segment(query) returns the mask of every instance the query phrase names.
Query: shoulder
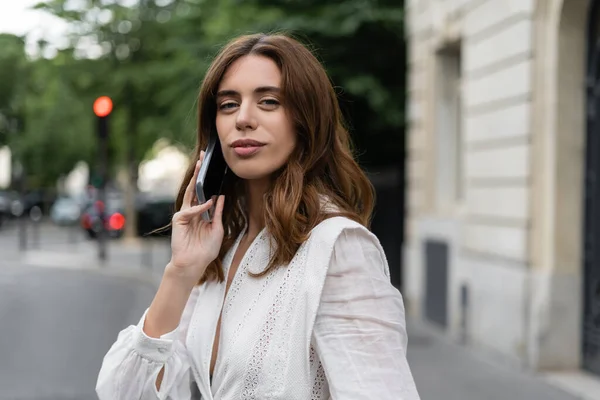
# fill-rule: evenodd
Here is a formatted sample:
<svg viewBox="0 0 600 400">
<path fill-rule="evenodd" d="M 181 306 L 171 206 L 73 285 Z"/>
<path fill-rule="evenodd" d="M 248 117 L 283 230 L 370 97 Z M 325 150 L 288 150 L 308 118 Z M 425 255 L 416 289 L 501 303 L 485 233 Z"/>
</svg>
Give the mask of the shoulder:
<svg viewBox="0 0 600 400">
<path fill-rule="evenodd" d="M 345 217 L 332 217 L 323 221 L 312 229 L 310 236 L 303 246 L 304 251 L 302 252 L 305 290 L 308 294 L 307 298 L 307 308 L 316 314 L 325 286 L 325 282 L 329 282 L 329 288 L 365 283 L 367 279 L 375 278 L 379 281 L 389 281 L 389 267 L 383 250 L 376 236 L 361 224 Z"/>
<path fill-rule="evenodd" d="M 314 228 L 309 239 L 311 249 L 310 254 L 316 257 L 324 257 L 327 264 L 340 258 L 335 255 L 344 254 L 348 255 L 352 254 L 363 259 L 366 256 L 371 259 L 378 259 L 383 266 L 385 273 L 388 274 L 388 270 L 386 257 L 382 247 L 377 237 L 365 227 L 357 222 L 345 217 L 332 217 L 323 221 Z"/>
<path fill-rule="evenodd" d="M 345 293 L 355 290 L 359 287 L 371 287 L 375 284 L 383 284 L 386 288 L 390 283 L 389 266 L 384 252 L 376 236 L 359 223 L 344 217 L 333 217 L 323 221 L 311 231 L 311 235 L 307 243 L 304 264 L 304 282 L 308 300 L 307 307 L 316 312 L 323 298 L 330 299 L 339 297 L 340 290 Z"/>
<path fill-rule="evenodd" d="M 332 246 L 340 239 L 349 234 L 355 235 L 361 237 L 365 240 L 378 242 L 376 236 L 369 231 L 366 227 L 357 222 L 346 217 L 336 216 L 324 220 L 312 229 L 309 240 L 315 243 L 328 244 Z"/>
</svg>

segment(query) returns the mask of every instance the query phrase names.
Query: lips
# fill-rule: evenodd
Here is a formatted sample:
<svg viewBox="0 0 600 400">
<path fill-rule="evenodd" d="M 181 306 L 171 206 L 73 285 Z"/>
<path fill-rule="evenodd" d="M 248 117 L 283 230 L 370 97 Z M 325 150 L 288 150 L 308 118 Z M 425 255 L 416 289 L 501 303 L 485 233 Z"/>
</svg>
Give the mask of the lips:
<svg viewBox="0 0 600 400">
<path fill-rule="evenodd" d="M 235 148 L 244 147 L 260 147 L 265 145 L 264 143 L 251 139 L 241 139 L 234 141 L 231 145 L 231 147 Z"/>
<path fill-rule="evenodd" d="M 266 144 L 250 139 L 240 139 L 233 142 L 231 146 L 236 154 L 241 157 L 249 157 L 255 154 L 260 151 L 260 149 Z"/>
</svg>

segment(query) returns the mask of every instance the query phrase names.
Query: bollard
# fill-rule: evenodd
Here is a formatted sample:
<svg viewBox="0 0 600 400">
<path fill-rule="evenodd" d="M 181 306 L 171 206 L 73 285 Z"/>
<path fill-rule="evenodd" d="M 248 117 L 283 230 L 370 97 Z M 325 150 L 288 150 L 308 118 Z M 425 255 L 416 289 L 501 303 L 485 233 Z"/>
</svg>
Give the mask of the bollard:
<svg viewBox="0 0 600 400">
<path fill-rule="evenodd" d="M 460 289 L 460 337 L 459 339 L 461 344 L 465 345 L 468 344 L 469 339 L 468 330 L 468 322 L 469 300 L 469 296 L 468 287 L 466 283 L 462 283 Z"/>
<path fill-rule="evenodd" d="M 25 216 L 21 215 L 19 215 L 19 247 L 20 251 L 26 251 L 28 246 L 27 239 L 27 228 L 28 220 Z"/>
<path fill-rule="evenodd" d="M 21 252 L 26 251 L 28 246 L 27 241 L 27 222 L 24 216 L 25 198 L 27 182 L 26 172 L 22 164 L 17 158 L 12 169 L 13 177 L 17 184 L 17 189 L 19 194 L 18 199 L 12 201 L 10 208 L 12 214 L 18 218 L 19 226 L 19 249 Z"/>
<path fill-rule="evenodd" d="M 42 215 L 41 209 L 37 206 L 34 206 L 30 212 L 30 217 L 33 222 L 33 242 L 34 248 L 39 249 L 40 247 L 40 226 Z"/>
</svg>

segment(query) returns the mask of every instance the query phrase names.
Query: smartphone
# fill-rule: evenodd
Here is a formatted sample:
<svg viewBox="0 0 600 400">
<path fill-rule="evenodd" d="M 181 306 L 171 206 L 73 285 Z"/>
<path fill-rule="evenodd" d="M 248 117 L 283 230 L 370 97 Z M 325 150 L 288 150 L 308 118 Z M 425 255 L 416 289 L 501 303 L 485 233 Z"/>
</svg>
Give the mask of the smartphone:
<svg viewBox="0 0 600 400">
<path fill-rule="evenodd" d="M 224 158 L 220 142 L 216 134 L 210 136 L 210 137 L 198 175 L 196 183 L 196 193 L 199 204 L 203 203 L 215 196 L 220 195 L 228 169 L 227 165 Z M 210 222 L 214 212 L 215 204 L 212 208 L 201 215 L 203 219 Z"/>
</svg>

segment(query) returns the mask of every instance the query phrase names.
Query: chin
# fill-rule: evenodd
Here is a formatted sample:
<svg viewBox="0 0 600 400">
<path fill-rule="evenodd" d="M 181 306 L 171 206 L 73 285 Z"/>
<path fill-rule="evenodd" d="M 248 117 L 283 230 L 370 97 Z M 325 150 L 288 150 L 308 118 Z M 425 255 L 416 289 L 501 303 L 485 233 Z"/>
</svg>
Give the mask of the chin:
<svg viewBox="0 0 600 400">
<path fill-rule="evenodd" d="M 272 170 L 268 168 L 264 168 L 264 164 L 261 166 L 256 166 L 249 162 L 245 161 L 237 162 L 230 164 L 230 169 L 235 175 L 241 179 L 248 180 L 261 180 L 267 178 L 271 176 L 275 170 Z"/>
<path fill-rule="evenodd" d="M 283 157 L 271 154 L 259 153 L 247 158 L 239 157 L 237 155 L 230 153 L 224 153 L 225 160 L 233 173 L 241 179 L 248 180 L 262 180 L 270 178 L 273 174 L 284 166 L 289 157 Z"/>
<path fill-rule="evenodd" d="M 270 176 L 270 174 L 265 174 L 252 171 L 243 171 L 239 173 L 232 169 L 235 175 L 241 179 L 246 180 L 261 180 L 265 178 Z"/>
</svg>

